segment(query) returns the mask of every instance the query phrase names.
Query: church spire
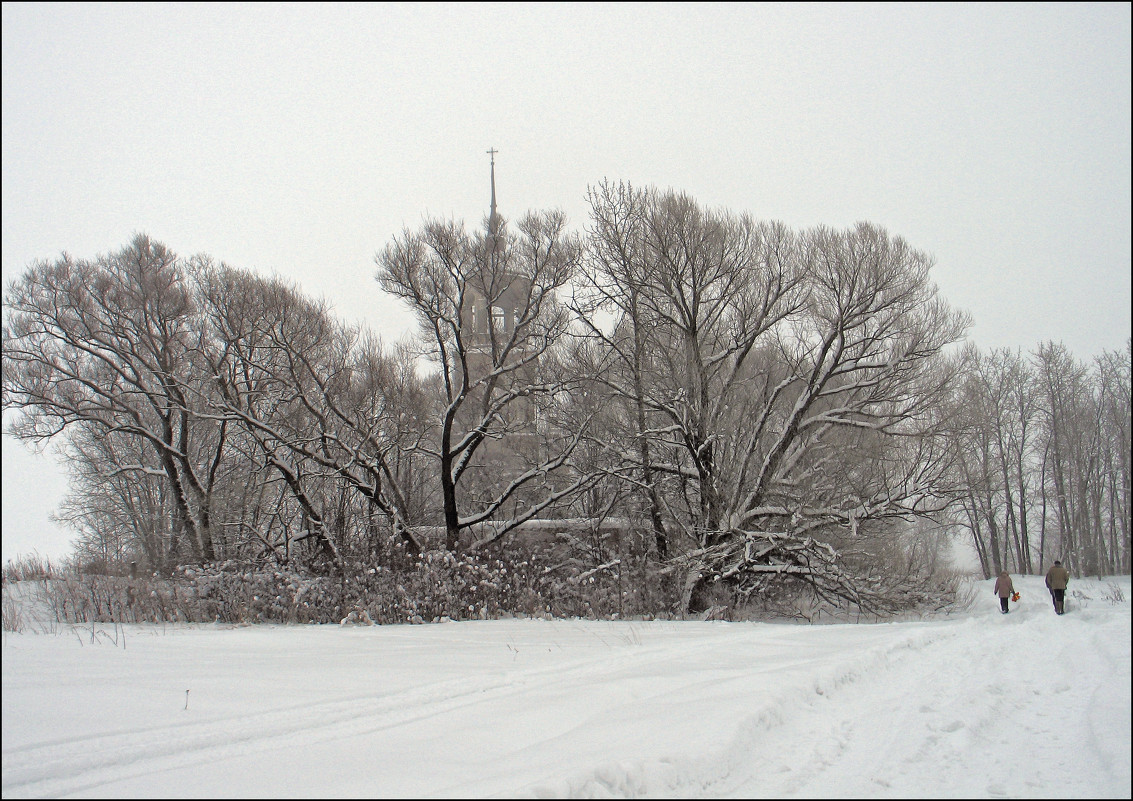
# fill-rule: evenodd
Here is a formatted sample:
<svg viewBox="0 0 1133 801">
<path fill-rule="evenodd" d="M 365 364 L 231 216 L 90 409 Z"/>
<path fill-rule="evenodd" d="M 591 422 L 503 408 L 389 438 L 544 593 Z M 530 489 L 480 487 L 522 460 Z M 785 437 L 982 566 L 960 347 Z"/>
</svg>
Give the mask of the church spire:
<svg viewBox="0 0 1133 801">
<path fill-rule="evenodd" d="M 498 152 L 494 147 L 487 151 L 491 158 L 491 200 L 489 222 L 489 231 L 494 238 L 498 233 L 498 220 L 496 206 L 496 199 L 494 173 L 494 155 Z"/>
</svg>

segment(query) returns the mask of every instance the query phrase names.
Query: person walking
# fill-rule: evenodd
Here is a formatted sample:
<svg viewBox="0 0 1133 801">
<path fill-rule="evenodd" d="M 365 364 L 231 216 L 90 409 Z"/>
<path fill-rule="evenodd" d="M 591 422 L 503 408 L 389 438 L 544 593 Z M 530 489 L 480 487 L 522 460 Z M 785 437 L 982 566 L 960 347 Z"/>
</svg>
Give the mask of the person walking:
<svg viewBox="0 0 1133 801">
<path fill-rule="evenodd" d="M 1065 593 L 1069 580 L 1069 574 L 1058 559 L 1048 571 L 1045 578 L 1046 585 L 1051 594 L 1056 614 L 1060 615 L 1064 614 L 1064 605 Z"/>
<path fill-rule="evenodd" d="M 996 580 L 993 590 L 993 594 L 997 594 L 1000 598 L 1001 612 L 1006 615 L 1009 611 L 1009 600 L 1014 590 L 1011 578 L 1007 571 L 1005 570 L 1001 572 Z"/>
</svg>

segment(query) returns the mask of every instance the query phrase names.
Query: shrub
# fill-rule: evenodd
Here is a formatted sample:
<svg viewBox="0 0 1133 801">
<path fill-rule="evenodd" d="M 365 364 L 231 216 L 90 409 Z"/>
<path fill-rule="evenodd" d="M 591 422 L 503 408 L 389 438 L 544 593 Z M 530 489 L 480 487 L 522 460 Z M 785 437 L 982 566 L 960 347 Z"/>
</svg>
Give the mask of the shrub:
<svg viewBox="0 0 1133 801">
<path fill-rule="evenodd" d="M 512 614 L 540 614 L 553 611 L 540 591 L 540 569 L 530 561 L 508 567 L 499 557 L 459 556 L 446 551 L 430 551 L 395 567 L 351 565 L 340 576 L 311 576 L 281 567 L 234 562 L 179 567 L 170 578 L 154 575 L 132 579 L 114 576 L 69 573 L 46 587 L 46 599 L 57 620 L 70 623 L 119 622 L 338 623 L 354 612 L 358 617 L 363 612 L 377 623 L 423 622 L 444 619 L 492 618 Z"/>
<path fill-rule="evenodd" d="M 24 625 L 22 611 L 17 601 L 5 593 L 3 597 L 2 619 L 3 631 L 17 633 L 23 631 Z"/>
<path fill-rule="evenodd" d="M 1125 597 L 1120 585 L 1111 582 L 1107 582 L 1105 590 L 1102 597 L 1106 601 L 1112 605 L 1118 605 L 1125 602 Z"/>
</svg>

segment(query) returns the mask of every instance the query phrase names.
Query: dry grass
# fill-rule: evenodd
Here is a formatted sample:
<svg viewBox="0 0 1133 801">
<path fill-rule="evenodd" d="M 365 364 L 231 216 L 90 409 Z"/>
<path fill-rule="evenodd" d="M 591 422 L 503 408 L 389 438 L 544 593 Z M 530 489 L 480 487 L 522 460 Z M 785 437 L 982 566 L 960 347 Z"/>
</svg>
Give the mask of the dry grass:
<svg viewBox="0 0 1133 801">
<path fill-rule="evenodd" d="M 32 555 L 20 555 L 13 559 L 9 559 L 3 570 L 3 578 L 5 582 L 12 582 L 49 579 L 58 574 L 59 568 L 51 562 L 49 558 L 43 556 L 34 551 Z"/>
</svg>

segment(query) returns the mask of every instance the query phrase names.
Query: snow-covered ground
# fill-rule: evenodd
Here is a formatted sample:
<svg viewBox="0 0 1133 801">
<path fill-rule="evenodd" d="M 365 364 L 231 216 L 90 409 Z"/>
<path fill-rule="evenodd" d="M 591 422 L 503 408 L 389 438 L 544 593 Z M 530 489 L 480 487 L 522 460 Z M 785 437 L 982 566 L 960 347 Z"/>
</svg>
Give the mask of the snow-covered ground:
<svg viewBox="0 0 1133 801">
<path fill-rule="evenodd" d="M 379 627 L 297 626 L 101 626 L 3 635 L 3 797 L 610 797 L 1130 797 L 1130 578 L 1113 579 L 1072 581 L 1065 617 L 1055 616 L 1040 577 L 1015 577 L 1023 600 L 1001 616 L 989 582 L 977 582 L 969 610 L 932 621 L 814 626 L 710 622 L 623 622 L 511 620 Z M 1125 600 L 1108 598 L 1116 585 Z"/>
</svg>

